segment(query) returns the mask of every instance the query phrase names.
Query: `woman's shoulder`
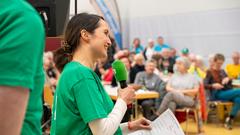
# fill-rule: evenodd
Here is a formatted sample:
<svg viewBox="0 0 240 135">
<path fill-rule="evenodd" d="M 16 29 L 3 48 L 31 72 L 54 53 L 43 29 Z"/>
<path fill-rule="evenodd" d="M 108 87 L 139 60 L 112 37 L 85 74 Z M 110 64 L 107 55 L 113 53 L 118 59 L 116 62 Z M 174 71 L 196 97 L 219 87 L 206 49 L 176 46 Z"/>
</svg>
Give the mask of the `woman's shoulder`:
<svg viewBox="0 0 240 135">
<path fill-rule="evenodd" d="M 58 87 L 62 88 L 66 87 L 71 88 L 78 83 L 85 83 L 85 80 L 93 80 L 95 79 L 93 74 L 94 70 L 93 72 L 91 69 L 84 66 L 79 63 L 75 62 L 71 62 L 66 65 L 65 66 L 60 76 L 59 82 L 58 82 L 60 86 Z"/>
<path fill-rule="evenodd" d="M 93 74 L 92 73 L 93 71 L 89 68 L 77 62 L 71 62 L 67 64 L 64 68 L 63 73 L 62 71 L 62 76 L 69 77 L 69 79 L 76 77 L 77 77 L 78 81 L 80 79 L 89 78 L 93 78 Z"/>
</svg>

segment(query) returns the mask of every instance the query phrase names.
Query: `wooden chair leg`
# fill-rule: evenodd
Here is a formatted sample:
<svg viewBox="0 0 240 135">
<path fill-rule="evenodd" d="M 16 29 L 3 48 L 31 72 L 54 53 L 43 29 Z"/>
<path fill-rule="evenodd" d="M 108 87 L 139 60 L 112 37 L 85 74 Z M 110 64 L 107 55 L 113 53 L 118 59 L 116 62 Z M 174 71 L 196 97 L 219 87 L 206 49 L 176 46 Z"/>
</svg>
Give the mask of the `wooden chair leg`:
<svg viewBox="0 0 240 135">
<path fill-rule="evenodd" d="M 195 109 L 194 112 L 195 121 L 197 126 L 197 132 L 200 133 L 200 129 L 199 116 L 198 110 Z"/>
<path fill-rule="evenodd" d="M 189 109 L 186 109 L 186 125 L 185 129 L 186 135 L 188 135 L 188 121 L 189 113 Z"/>
</svg>

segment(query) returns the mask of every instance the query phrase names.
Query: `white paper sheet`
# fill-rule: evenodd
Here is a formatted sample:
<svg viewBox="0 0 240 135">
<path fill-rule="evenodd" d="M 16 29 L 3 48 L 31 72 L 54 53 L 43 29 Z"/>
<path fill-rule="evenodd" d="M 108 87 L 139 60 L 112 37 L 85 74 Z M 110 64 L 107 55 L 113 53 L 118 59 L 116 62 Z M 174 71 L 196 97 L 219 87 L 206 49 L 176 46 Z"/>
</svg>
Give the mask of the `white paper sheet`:
<svg viewBox="0 0 240 135">
<path fill-rule="evenodd" d="M 169 109 L 167 110 L 155 120 L 151 123 L 152 130 L 148 131 L 146 130 L 142 130 L 136 131 L 132 133 L 128 134 L 131 135 L 184 135 L 184 133 L 179 123 L 172 112 Z"/>
</svg>

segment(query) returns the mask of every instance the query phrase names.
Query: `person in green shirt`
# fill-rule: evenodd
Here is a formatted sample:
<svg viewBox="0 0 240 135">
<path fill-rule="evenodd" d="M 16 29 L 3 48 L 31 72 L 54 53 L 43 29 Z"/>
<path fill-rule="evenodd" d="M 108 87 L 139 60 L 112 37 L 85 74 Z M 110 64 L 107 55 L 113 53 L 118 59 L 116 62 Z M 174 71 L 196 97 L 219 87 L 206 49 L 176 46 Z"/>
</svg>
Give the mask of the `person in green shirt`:
<svg viewBox="0 0 240 135">
<path fill-rule="evenodd" d="M 36 11 L 26 1 L 20 0 L 1 0 L 0 5 L 0 76 L 0 134 L 5 135 L 16 135 L 21 133 L 23 135 L 38 135 L 42 134 L 41 128 L 42 106 L 42 94 L 44 79 L 44 75 L 42 63 L 45 40 L 44 26 L 40 17 Z"/>
<path fill-rule="evenodd" d="M 88 135 L 92 134 L 97 135 L 111 135 L 113 134 L 120 135 L 124 132 L 133 131 L 141 129 L 150 129 L 150 121 L 144 118 L 132 122 L 121 124 L 120 123 L 127 109 L 127 104 L 132 103 L 135 95 L 134 89 L 130 87 L 124 89 L 120 89 L 118 93 L 119 97 L 114 105 L 109 96 L 104 89 L 99 78 L 93 70 L 98 59 L 107 57 L 107 50 L 111 43 L 109 36 L 109 27 L 102 17 L 92 14 L 83 13 L 75 15 L 69 22 L 64 33 L 64 41 L 62 45 L 54 54 L 54 59 L 56 66 L 61 73 L 54 97 L 51 128 L 51 135 Z"/>
</svg>

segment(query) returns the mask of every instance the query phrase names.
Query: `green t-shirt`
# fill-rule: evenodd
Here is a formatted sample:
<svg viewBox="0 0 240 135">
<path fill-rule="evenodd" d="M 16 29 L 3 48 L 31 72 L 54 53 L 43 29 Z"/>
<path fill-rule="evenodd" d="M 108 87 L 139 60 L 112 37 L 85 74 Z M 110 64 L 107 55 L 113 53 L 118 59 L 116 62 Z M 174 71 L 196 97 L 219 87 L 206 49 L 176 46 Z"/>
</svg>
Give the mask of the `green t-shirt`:
<svg viewBox="0 0 240 135">
<path fill-rule="evenodd" d="M 89 68 L 84 66 L 77 62 L 70 62 L 65 66 L 60 78 L 56 91 L 55 96 L 52 115 L 51 135 L 88 135 L 92 134 L 88 123 L 94 120 L 102 118 L 106 118 L 108 114 L 112 111 L 114 105 L 111 99 L 104 89 L 102 85 L 100 80 L 93 70 Z M 119 127 L 115 134 L 117 135 L 122 134 L 121 130 Z"/>
<path fill-rule="evenodd" d="M 43 55 L 45 40 L 44 28 L 41 19 L 38 14 L 26 1 L 20 0 L 1 0 L 0 5 L 0 85 L 9 86 L 18 86 L 30 89 L 30 94 L 24 122 L 22 129 L 21 134 L 26 135 L 38 135 L 42 134 L 41 128 L 42 106 L 42 93 L 44 80 L 43 63 Z"/>
</svg>

